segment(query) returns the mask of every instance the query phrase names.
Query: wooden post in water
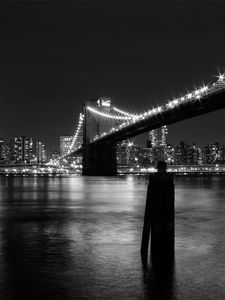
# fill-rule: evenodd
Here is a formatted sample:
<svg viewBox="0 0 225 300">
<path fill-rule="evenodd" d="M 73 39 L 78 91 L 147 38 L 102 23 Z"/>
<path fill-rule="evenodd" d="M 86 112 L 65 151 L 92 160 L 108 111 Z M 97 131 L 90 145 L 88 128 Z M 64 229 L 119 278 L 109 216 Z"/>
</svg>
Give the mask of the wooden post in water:
<svg viewBox="0 0 225 300">
<path fill-rule="evenodd" d="M 152 262 L 158 262 L 165 263 L 171 261 L 174 257 L 175 236 L 174 233 L 174 191 L 173 174 L 169 173 L 166 173 L 166 163 L 163 161 L 158 161 L 158 173 L 150 174 L 149 181 L 146 203 L 144 220 L 141 249 L 141 254 L 143 259 L 147 262 L 148 255 L 148 251 L 149 239 L 151 235 L 151 254 Z"/>
</svg>

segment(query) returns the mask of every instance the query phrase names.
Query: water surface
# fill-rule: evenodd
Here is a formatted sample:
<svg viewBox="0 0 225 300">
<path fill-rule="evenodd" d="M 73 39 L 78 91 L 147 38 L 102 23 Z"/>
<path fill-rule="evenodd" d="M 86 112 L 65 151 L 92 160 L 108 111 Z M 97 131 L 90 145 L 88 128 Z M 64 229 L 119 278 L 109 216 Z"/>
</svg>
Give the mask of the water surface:
<svg viewBox="0 0 225 300">
<path fill-rule="evenodd" d="M 125 176 L 127 177 L 76 177 L 70 178 L 48 177 L 0 177 L 0 299 L 225 299 L 225 177 L 180 177 L 175 179 L 176 187 L 176 249 L 174 266 L 159 278 L 149 264 L 147 269 L 143 268 L 140 256 L 140 246 L 147 186 L 145 177 Z"/>
</svg>

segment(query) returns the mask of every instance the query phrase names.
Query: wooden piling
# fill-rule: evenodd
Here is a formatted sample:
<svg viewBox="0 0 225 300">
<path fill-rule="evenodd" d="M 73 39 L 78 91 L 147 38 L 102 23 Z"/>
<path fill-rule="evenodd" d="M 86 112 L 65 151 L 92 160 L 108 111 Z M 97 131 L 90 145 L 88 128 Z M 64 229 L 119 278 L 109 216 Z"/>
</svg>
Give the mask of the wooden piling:
<svg viewBox="0 0 225 300">
<path fill-rule="evenodd" d="M 163 162 L 158 162 L 158 173 L 150 174 L 146 202 L 144 221 L 142 238 L 141 251 L 142 259 L 147 260 L 148 255 L 148 251 L 149 239 L 151 235 L 151 243 L 150 250 L 152 261 L 157 262 L 166 262 L 174 258 L 174 253 L 175 240 L 174 229 L 174 191 L 173 174 L 169 173 L 166 173 L 166 164 Z"/>
</svg>

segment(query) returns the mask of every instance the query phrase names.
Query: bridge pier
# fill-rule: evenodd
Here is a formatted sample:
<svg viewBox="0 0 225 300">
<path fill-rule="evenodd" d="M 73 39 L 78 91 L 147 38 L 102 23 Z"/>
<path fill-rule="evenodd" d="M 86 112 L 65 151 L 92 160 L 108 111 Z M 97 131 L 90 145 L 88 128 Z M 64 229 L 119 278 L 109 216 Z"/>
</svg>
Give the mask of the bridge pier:
<svg viewBox="0 0 225 300">
<path fill-rule="evenodd" d="M 117 175 L 117 162 L 116 149 L 116 145 L 112 144 L 102 143 L 97 145 L 93 144 L 88 144 L 84 146 L 83 157 L 83 168 L 82 175 L 93 176 L 113 176 Z"/>
</svg>

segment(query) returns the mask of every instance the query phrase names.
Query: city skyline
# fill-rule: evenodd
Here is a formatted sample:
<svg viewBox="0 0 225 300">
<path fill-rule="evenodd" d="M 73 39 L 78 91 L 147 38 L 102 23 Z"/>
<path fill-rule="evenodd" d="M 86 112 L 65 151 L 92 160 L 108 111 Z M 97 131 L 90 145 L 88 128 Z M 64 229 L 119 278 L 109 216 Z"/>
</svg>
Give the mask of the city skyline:
<svg viewBox="0 0 225 300">
<path fill-rule="evenodd" d="M 58 148 L 58 137 L 73 134 L 77 118 L 84 101 L 103 96 L 108 96 L 119 106 L 133 112 L 141 112 L 150 107 L 161 104 L 170 99 L 211 81 L 222 71 L 225 64 L 224 50 L 225 44 L 221 37 L 225 22 L 223 15 L 224 4 L 219 2 L 195 3 L 177 2 L 158 4 L 154 2 L 121 2 L 107 1 L 107 5 L 100 1 L 94 2 L 54 3 L 49 2 L 31 3 L 1 3 L 1 41 L 0 56 L 1 63 L 0 80 L 2 108 L 1 112 L 0 135 L 6 137 L 23 135 L 34 136 L 46 142 L 48 148 L 52 151 Z M 224 110 L 169 126 L 171 144 L 183 140 L 204 144 L 220 141 L 225 144 L 225 132 L 223 128 Z M 143 143 L 143 137 L 136 137 L 137 142 Z"/>
</svg>

